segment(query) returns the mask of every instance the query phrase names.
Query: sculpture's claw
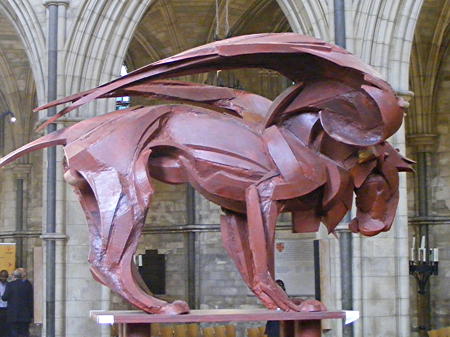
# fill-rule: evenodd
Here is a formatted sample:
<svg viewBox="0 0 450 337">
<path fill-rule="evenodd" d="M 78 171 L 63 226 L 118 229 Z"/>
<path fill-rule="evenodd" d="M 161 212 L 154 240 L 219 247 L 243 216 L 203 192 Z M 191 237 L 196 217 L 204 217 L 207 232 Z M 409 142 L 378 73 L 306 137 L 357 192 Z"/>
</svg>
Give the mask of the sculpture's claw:
<svg viewBox="0 0 450 337">
<path fill-rule="evenodd" d="M 161 308 L 158 312 L 155 313 L 160 314 L 164 314 L 175 315 L 180 314 L 187 313 L 191 310 L 190 309 L 187 303 L 183 301 L 179 300 L 177 300 L 173 302 L 163 306 Z"/>
<path fill-rule="evenodd" d="M 386 226 L 386 224 L 376 219 L 373 219 L 367 216 L 366 216 L 361 220 L 357 218 L 354 218 L 349 225 L 350 230 L 355 233 L 360 233 L 366 236 L 373 236 L 385 230 Z"/>
<path fill-rule="evenodd" d="M 272 286 L 272 283 L 269 281 L 268 283 L 260 284 L 254 289 L 255 292 L 269 309 L 274 309 L 278 308 L 284 311 L 309 312 L 327 311 L 326 306 L 321 302 L 313 299 L 303 300 L 299 303 L 288 297 L 286 293 L 278 286 Z"/>
<path fill-rule="evenodd" d="M 259 284 L 255 286 L 253 290 L 257 295 L 269 309 L 274 309 L 279 308 L 284 311 L 300 311 L 299 308 L 275 282 L 271 279 Z"/>
<path fill-rule="evenodd" d="M 297 311 L 304 312 L 310 312 L 327 311 L 327 309 L 325 305 L 321 302 L 317 300 L 309 299 L 310 300 L 306 300 L 302 301 L 298 307 L 299 310 Z"/>
</svg>

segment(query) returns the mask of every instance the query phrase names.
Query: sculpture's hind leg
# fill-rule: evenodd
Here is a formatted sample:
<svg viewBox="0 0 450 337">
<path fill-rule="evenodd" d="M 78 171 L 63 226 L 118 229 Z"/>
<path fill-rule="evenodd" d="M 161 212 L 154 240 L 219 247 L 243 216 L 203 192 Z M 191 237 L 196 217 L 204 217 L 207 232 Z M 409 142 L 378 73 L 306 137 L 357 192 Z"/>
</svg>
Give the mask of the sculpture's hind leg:
<svg viewBox="0 0 450 337">
<path fill-rule="evenodd" d="M 116 292 L 138 308 L 151 313 L 164 313 L 175 314 L 189 312 L 189 307 L 184 301 L 169 303 L 154 297 L 142 288 L 142 280 L 135 269 L 133 259 L 144 224 L 147 209 L 153 190 L 147 178 L 141 175 L 142 171 L 135 170 L 134 184 L 125 184 L 114 169 L 110 168 L 101 173 L 85 171 L 67 171 L 65 177 L 68 182 L 75 186 L 88 219 L 91 247 L 89 259 L 92 274 L 96 279 Z M 101 208 L 110 210 L 107 212 L 99 212 Z M 143 165 L 147 160 L 143 160 Z"/>
</svg>

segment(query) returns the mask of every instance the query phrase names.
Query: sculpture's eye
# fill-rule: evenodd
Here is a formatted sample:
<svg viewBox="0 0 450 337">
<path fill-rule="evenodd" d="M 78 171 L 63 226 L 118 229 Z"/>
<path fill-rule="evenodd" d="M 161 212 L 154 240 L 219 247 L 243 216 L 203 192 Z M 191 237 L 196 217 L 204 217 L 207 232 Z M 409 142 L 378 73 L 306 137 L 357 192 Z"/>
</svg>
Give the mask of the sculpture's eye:
<svg viewBox="0 0 450 337">
<path fill-rule="evenodd" d="M 360 150 L 358 153 L 358 163 L 361 164 L 369 161 L 376 158 L 376 156 L 372 149 L 363 149 L 365 150 Z"/>
</svg>

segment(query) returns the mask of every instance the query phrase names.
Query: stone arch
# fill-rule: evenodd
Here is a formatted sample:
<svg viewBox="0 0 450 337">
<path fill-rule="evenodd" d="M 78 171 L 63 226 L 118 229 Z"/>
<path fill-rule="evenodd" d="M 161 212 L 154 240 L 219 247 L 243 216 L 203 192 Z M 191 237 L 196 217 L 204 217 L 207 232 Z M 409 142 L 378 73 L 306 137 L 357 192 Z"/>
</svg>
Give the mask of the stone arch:
<svg viewBox="0 0 450 337">
<path fill-rule="evenodd" d="M 419 21 L 418 28 L 425 34 L 424 29 L 433 30 L 426 36 L 422 36 L 418 30 L 414 37 L 414 41 L 411 58 L 411 69 L 410 74 L 411 78 L 410 83 L 415 95 L 414 102 L 410 109 L 410 113 L 411 117 L 408 121 L 408 130 L 410 134 L 421 134 L 419 133 L 433 134 L 436 130 L 436 114 L 432 112 L 437 111 L 436 106 L 438 102 L 436 95 L 437 95 L 439 81 L 442 75 L 440 71 L 445 59 L 444 55 L 447 50 L 449 41 L 450 21 L 450 1 L 446 0 L 443 4 L 438 13 L 438 17 L 434 19 L 434 27 L 424 27 L 427 23 L 423 19 Z M 424 10 L 426 10 L 427 2 L 424 3 Z"/>
<path fill-rule="evenodd" d="M 290 31 L 291 29 L 287 18 L 276 0 L 240 1 L 218 1 L 219 12 L 216 12 L 216 4 L 214 0 L 205 0 L 196 2 L 196 6 L 192 8 L 181 6 L 179 1 L 169 0 L 156 0 L 150 5 L 135 31 L 127 52 L 125 62 L 129 69 L 133 70 L 162 58 L 170 56 L 184 50 L 213 41 L 214 39 L 253 33 Z M 235 73 L 225 75 L 226 72 L 222 72 L 228 82 L 243 83 L 243 77 L 248 78 L 256 74 L 245 76 L 243 69 L 238 77 Z M 190 76 L 190 80 L 202 82 L 211 81 L 214 76 L 210 73 Z M 265 72 L 264 79 L 267 83 L 267 76 L 276 76 Z M 288 82 L 280 80 L 280 85 L 284 85 Z M 261 86 L 260 90 L 267 90 Z"/>
<path fill-rule="evenodd" d="M 276 11 L 276 9 L 280 9 L 278 1 L 266 0 L 261 0 L 251 4 L 251 5 L 239 18 L 233 25 L 230 29 L 233 35 L 249 34 L 255 32 L 255 20 L 249 20 L 249 18 L 259 18 L 265 15 L 265 13 L 270 12 L 272 13 L 273 23 L 271 29 L 274 32 L 285 32 L 291 30 L 291 28 L 287 18 L 283 11 Z M 258 21 L 258 27 L 260 24 Z"/>
<path fill-rule="evenodd" d="M 6 57 L 0 48 L 0 79 L 2 83 L 0 90 L 4 98 L 4 101 L 7 107 L 16 111 L 18 111 L 18 107 L 16 103 L 12 98 L 12 94 L 17 94 L 19 91 L 17 84 L 14 80 L 14 76 L 12 72 L 11 68 Z"/>
<path fill-rule="evenodd" d="M 0 14 L 3 14 L 14 28 L 25 48 L 24 49 L 28 57 L 29 63 L 32 70 L 36 85 L 37 95 L 39 101 L 44 103 L 46 95 L 45 90 L 46 48 L 45 37 L 41 23 L 38 16 L 38 12 L 35 5 L 33 5 L 30 0 L 6 0 L 0 2 Z"/>
<path fill-rule="evenodd" d="M 45 43 L 38 18 L 37 9 L 32 7 L 29 1 L 4 0 L 0 2 L 0 113 L 11 111 L 16 116 L 16 122 L 10 121 L 9 115 L 2 118 L 2 134 L 4 142 L 0 155 L 4 155 L 28 142 L 35 136 L 32 130 L 38 115 L 32 113 L 38 96 L 42 103 L 45 99 Z M 0 171 L 0 231 L 4 238 L 6 231 L 14 231 L 19 232 L 12 237 L 17 246 L 17 263 L 26 267 L 30 272 L 31 278 L 34 277 L 33 266 L 30 262 L 33 243 L 39 242 L 38 235 L 33 234 L 27 237 L 23 232 L 38 232 L 41 228 L 41 218 L 39 210 L 42 206 L 40 172 L 31 172 L 31 166 L 41 167 L 41 156 L 30 155 L 20 159 L 8 168 Z M 28 260 L 23 257 L 28 253 Z M 23 196 L 19 200 L 18 195 Z"/>
<path fill-rule="evenodd" d="M 396 1 L 386 0 L 380 1 L 371 0 L 367 1 L 354 1 L 351 10 L 354 14 L 354 30 L 349 45 L 349 49 L 360 57 L 365 61 L 378 69 L 397 91 L 404 92 L 408 91 L 409 85 L 408 86 L 410 56 L 415 26 L 422 4 L 422 0 L 400 0 Z"/>
<path fill-rule="evenodd" d="M 333 40 L 332 33 L 334 31 L 331 27 L 333 23 L 330 19 L 330 13 L 332 13 L 332 9 L 329 5 L 329 1 L 321 0 L 308 0 L 304 1 L 298 0 L 276 0 L 286 16 L 293 31 L 299 33 L 316 37 L 329 42 Z"/>
<path fill-rule="evenodd" d="M 17 119 L 16 123 L 10 126 L 10 136 L 7 138 L 12 140 L 11 149 L 26 143 L 31 137 L 31 130 L 33 121 L 37 117 L 31 113 L 35 103 L 36 91 L 36 83 L 34 79 L 32 66 L 27 51 L 27 46 L 23 44 L 23 40 L 16 29 L 17 25 L 13 25 L 9 18 L 0 10 L 0 34 L 6 38 L 0 40 L 0 91 L 4 97 L 0 112 L 6 111 L 10 111 L 14 113 Z"/>
<path fill-rule="evenodd" d="M 151 0 L 107 1 L 88 0 L 84 2 L 80 9 L 70 34 L 65 45 L 66 54 L 65 63 L 63 67 L 67 80 L 65 89 L 59 94 L 63 96 L 97 86 L 118 76 L 123 62 L 128 45 L 135 29 Z M 94 110 L 100 109 L 104 112 L 110 106 L 104 102 L 96 102 Z M 84 117 L 92 116 L 94 112 L 86 112 L 82 109 Z M 74 112 L 76 116 L 80 112 Z"/>
</svg>

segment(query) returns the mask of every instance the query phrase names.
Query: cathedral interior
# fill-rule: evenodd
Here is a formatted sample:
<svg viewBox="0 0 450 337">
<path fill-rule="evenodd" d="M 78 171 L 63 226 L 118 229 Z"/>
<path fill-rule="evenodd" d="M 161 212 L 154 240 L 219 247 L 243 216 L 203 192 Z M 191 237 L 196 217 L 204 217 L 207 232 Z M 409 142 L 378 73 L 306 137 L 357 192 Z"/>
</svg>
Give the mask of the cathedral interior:
<svg viewBox="0 0 450 337">
<path fill-rule="evenodd" d="M 361 317 L 348 332 L 339 322 L 325 323 L 323 336 L 388 337 L 426 336 L 425 331 L 450 326 L 450 61 L 449 48 L 450 0 L 191 0 L 0 0 L 0 157 L 42 135 L 35 129 L 49 118 L 45 111 L 33 112 L 34 108 L 49 102 L 52 77 L 57 99 L 92 88 L 156 61 L 206 43 L 240 35 L 269 32 L 295 32 L 335 43 L 338 31 L 343 33 L 345 48 L 376 69 L 409 105 L 403 127 L 388 142 L 415 161 L 414 174 L 402 174 L 400 181 L 400 201 L 392 231 L 371 238 L 351 233 L 350 252 L 352 259 L 348 270 L 343 268 L 341 242 L 322 228 L 318 233 L 292 234 L 289 216 L 280 216 L 277 228 L 276 277 L 284 279 L 289 295 L 304 298 L 320 297 L 329 308 L 360 310 Z M 0 170 L 0 243 L 15 243 L 15 266 L 26 268 L 34 287 L 35 319 L 32 328 L 33 336 L 116 336 L 109 326 L 99 326 L 89 319 L 89 310 L 118 310 L 133 309 L 124 300 L 93 280 L 87 263 L 89 234 L 77 197 L 63 179 L 63 151 L 58 147 L 56 154 L 57 169 L 54 184 L 49 184 L 47 151 L 35 151 Z M 248 289 L 222 246 L 220 231 L 220 208 L 204 198 L 188 185 L 170 185 L 154 180 L 156 190 L 136 255 L 136 264 L 152 292 L 167 300 L 183 299 L 196 309 L 252 308 L 261 306 Z M 183 80 L 242 89 L 273 99 L 293 83 L 274 71 L 259 69 L 238 69 L 183 76 Z M 431 276 L 423 294 L 419 294 L 418 281 L 408 271 L 413 241 L 418 245 L 423 236 L 427 248 L 439 248 L 439 274 Z M 128 106 L 159 103 L 139 98 L 120 97 L 95 102 L 74 111 L 57 121 L 57 129 L 63 128 L 85 119 Z M 348 305 L 343 290 L 343 275 L 350 276 L 352 296 Z M 54 229 L 48 227 L 50 188 L 54 195 Z M 336 20 L 337 5 L 344 4 L 343 25 Z M 345 222 L 337 228 L 343 238 L 348 231 Z M 56 42 L 55 59 L 51 61 L 51 41 Z M 49 257 L 46 246 L 55 246 L 55 254 Z M 49 269 L 54 271 L 54 280 L 47 279 Z M 56 310 L 48 311 L 49 297 Z M 320 271 L 314 269 L 319 259 Z"/>
</svg>

